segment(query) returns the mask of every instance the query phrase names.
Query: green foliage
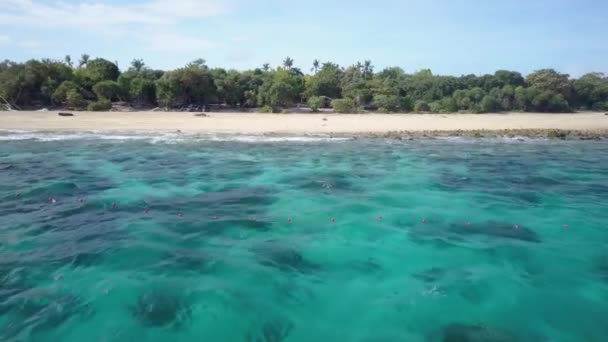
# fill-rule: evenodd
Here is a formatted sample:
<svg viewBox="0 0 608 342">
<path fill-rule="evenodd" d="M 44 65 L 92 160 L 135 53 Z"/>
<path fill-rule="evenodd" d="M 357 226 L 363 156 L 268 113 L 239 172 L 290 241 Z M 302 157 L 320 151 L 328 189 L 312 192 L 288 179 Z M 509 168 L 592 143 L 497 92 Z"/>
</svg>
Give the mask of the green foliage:
<svg viewBox="0 0 608 342">
<path fill-rule="evenodd" d="M 436 101 L 429 104 L 429 111 L 432 113 L 440 113 L 444 110 L 443 109 L 440 102 Z"/>
<path fill-rule="evenodd" d="M 323 105 L 323 100 L 321 97 L 313 96 L 315 97 L 310 97 L 307 102 L 309 108 L 314 112 L 318 112 L 319 108 Z"/>
<path fill-rule="evenodd" d="M 156 85 L 154 81 L 140 77 L 136 77 L 131 81 L 128 95 L 133 102 L 137 104 L 154 104 L 156 101 Z"/>
<path fill-rule="evenodd" d="M 543 69 L 534 72 L 527 76 L 526 81 L 529 86 L 541 90 L 561 95 L 563 99 L 569 99 L 572 95 L 572 85 L 567 74 L 562 74 L 552 69 Z"/>
<path fill-rule="evenodd" d="M 597 110 L 608 110 L 608 78 L 602 73 L 591 73 L 575 79 L 551 69 L 544 69 L 533 72 L 525 78 L 516 71 L 499 70 L 492 74 L 478 76 L 470 74 L 458 77 L 434 75 L 429 69 L 407 74 L 402 68 L 391 67 L 375 72 L 370 60 L 343 68 L 337 64 L 313 62 L 310 75 L 305 75 L 294 66 L 292 58 L 286 58 L 282 67 L 273 69 L 267 64 L 258 69 L 243 71 L 207 68 L 204 60 L 199 59 L 182 68 L 167 72 L 148 69 L 142 59 L 134 59 L 128 69 L 121 74 L 116 64 L 101 58 L 92 59 L 84 54 L 75 68 L 71 56 L 58 61 L 43 59 L 18 63 L 6 61 L 0 63 L 0 95 L 14 106 L 35 108 L 55 104 L 68 105 L 68 93 L 72 92 L 71 104 L 81 106 L 78 96 L 87 101 L 98 99 L 123 100 L 139 106 L 153 106 L 178 107 L 192 105 L 219 104 L 232 107 L 259 107 L 268 106 L 276 111 L 316 97 L 327 97 L 331 99 L 346 99 L 355 103 L 347 111 L 354 111 L 358 108 L 376 108 L 381 111 L 392 112 L 426 111 L 449 112 L 464 111 L 473 113 L 507 111 L 550 112 L 566 112 L 574 109 Z M 318 99 L 313 99 L 313 108 Z"/>
<path fill-rule="evenodd" d="M 98 59 L 91 60 L 86 63 L 86 67 L 83 74 L 86 83 L 85 86 L 89 84 L 91 86 L 96 84 L 102 81 L 109 80 L 114 81 L 118 79 L 120 72 L 117 65 L 107 60 L 100 58 L 96 58 Z"/>
<path fill-rule="evenodd" d="M 346 99 L 335 99 L 331 101 L 331 105 L 335 112 L 340 113 L 355 113 L 357 108 L 354 100 L 349 98 L 344 98 Z"/>
<path fill-rule="evenodd" d="M 260 112 L 265 113 L 280 113 L 282 109 L 274 107 L 267 105 L 260 108 Z"/>
<path fill-rule="evenodd" d="M 382 108 L 386 112 L 395 112 L 400 109 L 401 101 L 401 97 L 394 95 L 375 95 L 374 98 L 374 103 L 378 108 Z"/>
<path fill-rule="evenodd" d="M 342 97 L 354 99 L 359 106 L 370 102 L 373 98 L 372 81 L 365 78 L 369 76 L 363 74 L 362 67 L 361 65 L 354 65 L 349 67 L 345 70 L 341 81 L 342 93 Z"/>
<path fill-rule="evenodd" d="M 0 63 L 0 95 L 12 104 L 20 106 L 37 105 L 49 105 L 52 101 L 52 95 L 61 83 L 72 78 L 72 69 L 62 62 L 45 59 L 40 61 L 35 60 L 31 60 L 21 64 L 7 61 Z"/>
<path fill-rule="evenodd" d="M 445 97 L 440 101 L 441 111 L 441 112 L 450 113 L 458 112 L 458 106 L 455 99 L 452 97 Z"/>
<path fill-rule="evenodd" d="M 72 89 L 67 92 L 66 97 L 66 103 L 65 101 L 66 106 L 70 109 L 75 109 L 75 110 L 84 108 L 86 106 L 86 102 L 80 92 L 74 89 Z"/>
<path fill-rule="evenodd" d="M 127 100 L 136 105 L 145 105 L 150 106 L 156 104 L 156 82 L 164 73 L 161 71 L 148 69 L 141 65 L 141 68 L 138 72 L 135 67 L 131 67 L 128 71 L 121 74 L 117 81 L 120 87 L 122 96 L 126 97 Z"/>
<path fill-rule="evenodd" d="M 403 97 L 400 97 L 400 107 L 401 111 L 406 113 L 411 111 L 414 110 L 414 102 L 411 97 L 407 96 Z"/>
<path fill-rule="evenodd" d="M 342 93 L 342 89 L 341 84 L 343 76 L 343 71 L 337 64 L 329 63 L 323 63 L 322 67 L 316 72 L 314 76 L 308 78 L 306 84 L 306 94 L 309 96 L 325 96 L 331 98 L 339 98 Z"/>
<path fill-rule="evenodd" d="M 87 110 L 92 111 L 108 111 L 112 109 L 112 104 L 109 100 L 105 99 L 100 99 L 99 101 L 90 103 L 87 107 Z"/>
<path fill-rule="evenodd" d="M 258 96 L 258 103 L 262 105 L 268 105 L 274 108 L 286 107 L 299 102 L 301 95 L 304 90 L 304 79 L 303 74 L 296 69 L 290 69 L 278 68 L 271 77 L 266 78 L 259 89 Z"/>
<path fill-rule="evenodd" d="M 414 107 L 414 111 L 417 113 L 427 112 L 431 111 L 431 109 L 429 105 L 426 101 L 422 100 L 417 100 L 415 103 Z"/>
<path fill-rule="evenodd" d="M 498 99 L 495 95 L 489 95 L 491 94 L 484 96 L 480 104 L 480 108 L 481 112 L 496 112 L 500 110 L 500 103 Z"/>
<path fill-rule="evenodd" d="M 216 89 L 215 85 L 213 81 L 213 77 L 208 68 L 203 61 L 198 60 L 191 63 L 184 68 L 180 68 L 173 71 L 167 72 L 156 82 L 157 99 L 160 104 L 166 107 L 171 107 L 182 106 L 190 104 L 199 104 L 204 105 L 215 95 Z"/>
<path fill-rule="evenodd" d="M 63 81 L 60 85 L 54 92 L 52 96 L 53 101 L 58 104 L 66 104 L 68 100 L 68 93 L 73 91 L 81 94 L 81 87 L 76 84 L 75 82 L 71 81 Z"/>
<path fill-rule="evenodd" d="M 121 99 L 122 89 L 118 82 L 114 81 L 106 80 L 107 81 L 102 81 L 98 83 L 93 86 L 93 90 L 99 100 L 104 99 L 111 100 Z"/>
<path fill-rule="evenodd" d="M 607 110 L 606 102 L 608 101 L 608 78 L 603 75 L 605 74 L 597 73 L 590 73 L 583 76 L 574 82 L 574 89 L 577 95 L 577 101 L 580 106 L 587 109 L 600 110 Z"/>
</svg>

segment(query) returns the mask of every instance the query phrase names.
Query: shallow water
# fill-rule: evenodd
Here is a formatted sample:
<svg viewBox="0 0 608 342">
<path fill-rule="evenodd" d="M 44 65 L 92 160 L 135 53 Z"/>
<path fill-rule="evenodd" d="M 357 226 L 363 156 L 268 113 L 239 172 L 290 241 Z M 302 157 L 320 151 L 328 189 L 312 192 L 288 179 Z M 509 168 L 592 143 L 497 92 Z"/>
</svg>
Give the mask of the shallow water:
<svg viewBox="0 0 608 342">
<path fill-rule="evenodd" d="M 608 340 L 608 142 L 591 142 L 494 140 L 421 140 L 404 142 L 380 140 L 332 141 L 324 139 L 239 139 L 114 136 L 40 136 L 11 133 L 0 138 L 0 338 L 6 341 L 588 341 Z"/>
</svg>

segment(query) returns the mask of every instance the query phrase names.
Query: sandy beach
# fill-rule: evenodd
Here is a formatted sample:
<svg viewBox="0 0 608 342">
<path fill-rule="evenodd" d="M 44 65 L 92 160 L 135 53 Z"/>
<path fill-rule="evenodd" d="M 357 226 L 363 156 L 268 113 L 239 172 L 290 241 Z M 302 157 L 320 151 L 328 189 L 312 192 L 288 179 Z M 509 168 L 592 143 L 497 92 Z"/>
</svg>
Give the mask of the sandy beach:
<svg viewBox="0 0 608 342">
<path fill-rule="evenodd" d="M 92 131 L 127 132 L 178 131 L 196 133 L 284 134 L 378 135 L 403 132 L 425 134 L 458 132 L 462 133 L 479 131 L 504 133 L 509 132 L 538 132 L 553 130 L 561 130 L 608 137 L 608 117 L 602 113 L 551 114 L 529 113 L 487 114 L 336 114 L 329 113 L 317 114 L 269 114 L 235 113 L 208 113 L 206 117 L 196 116 L 192 113 L 184 112 L 72 112 L 74 117 L 61 117 L 56 111 L 42 112 L 16 111 L 12 112 L 0 112 L 0 130 L 63 131 Z"/>
</svg>

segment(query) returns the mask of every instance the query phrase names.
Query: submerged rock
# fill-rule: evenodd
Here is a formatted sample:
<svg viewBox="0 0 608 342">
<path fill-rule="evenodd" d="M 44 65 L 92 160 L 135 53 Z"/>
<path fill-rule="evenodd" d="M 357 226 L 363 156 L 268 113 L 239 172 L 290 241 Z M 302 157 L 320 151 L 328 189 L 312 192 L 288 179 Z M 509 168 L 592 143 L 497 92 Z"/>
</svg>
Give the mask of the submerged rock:
<svg viewBox="0 0 608 342">
<path fill-rule="evenodd" d="M 274 241 L 270 241 L 254 248 L 253 250 L 260 264 L 276 268 L 282 271 L 294 271 L 302 273 L 307 273 L 312 272 L 320 268 L 320 266 L 305 259 L 299 251 L 290 247 L 282 245 L 279 243 Z"/>
<path fill-rule="evenodd" d="M 427 341 L 432 342 L 514 342 L 519 340 L 516 336 L 509 332 L 491 328 L 481 325 L 470 325 L 457 323 L 453 323 L 442 328 L 428 337 Z"/>
<path fill-rule="evenodd" d="M 321 191 L 327 194 L 345 192 L 355 192 L 359 190 L 353 178 L 353 175 L 348 173 L 334 172 L 327 173 L 308 175 L 298 178 L 289 178 L 283 181 L 302 190 L 313 191 Z"/>
<path fill-rule="evenodd" d="M 607 281 L 608 281 L 608 255 L 604 255 L 597 260 L 595 270 L 596 268 L 596 273 L 603 279 Z"/>
<path fill-rule="evenodd" d="M 290 322 L 276 320 L 274 321 L 267 321 L 262 324 L 260 328 L 256 329 L 251 329 L 255 331 L 248 332 L 245 338 L 247 342 L 281 342 L 286 340 L 290 333 L 293 328 L 293 324 Z"/>
<path fill-rule="evenodd" d="M 0 333 L 0 340 L 8 340 L 21 334 L 25 331 L 36 331 L 56 329 L 68 320 L 78 317 L 85 318 L 93 313 L 92 308 L 78 297 L 70 294 L 56 295 L 48 291 L 37 289 L 28 289 L 14 296 L 9 300 L 5 301 L 3 305 L 8 306 L 14 315 L 15 319 L 8 321 L 4 328 Z"/>
<path fill-rule="evenodd" d="M 198 250 L 182 249 L 175 249 L 164 254 L 158 266 L 172 270 L 181 270 L 197 272 L 204 270 L 213 260 L 207 253 Z"/>
<path fill-rule="evenodd" d="M 189 317 L 191 313 L 190 305 L 179 295 L 175 293 L 158 289 L 154 289 L 142 293 L 138 298 L 136 303 L 131 309 L 132 315 L 141 323 L 146 326 L 159 327 L 170 325 L 180 324 L 182 320 Z"/>
<path fill-rule="evenodd" d="M 469 226 L 453 224 L 451 226 L 451 231 L 460 231 L 465 235 L 481 235 L 491 237 L 518 240 L 537 243 L 541 242 L 539 235 L 528 228 L 511 224 L 492 221 L 487 221 Z"/>
<path fill-rule="evenodd" d="M 441 242 L 449 245 L 455 242 L 465 242 L 475 236 L 482 236 L 496 239 L 513 240 L 535 243 L 540 243 L 541 239 L 537 233 L 526 227 L 507 223 L 491 221 L 469 224 L 451 224 L 447 225 L 439 222 L 432 222 L 420 223 L 410 229 L 409 234 L 412 239 L 419 241 Z"/>
</svg>

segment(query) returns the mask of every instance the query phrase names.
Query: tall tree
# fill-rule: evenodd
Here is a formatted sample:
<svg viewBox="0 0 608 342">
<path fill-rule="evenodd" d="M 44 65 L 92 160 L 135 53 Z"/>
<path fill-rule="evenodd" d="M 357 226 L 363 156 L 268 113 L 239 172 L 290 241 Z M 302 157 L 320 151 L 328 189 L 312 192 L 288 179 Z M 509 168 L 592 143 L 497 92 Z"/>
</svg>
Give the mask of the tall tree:
<svg viewBox="0 0 608 342">
<path fill-rule="evenodd" d="M 89 62 L 90 56 L 87 54 L 82 54 L 80 59 L 79 62 L 79 67 L 81 68 L 87 66 L 88 62 Z"/>
<path fill-rule="evenodd" d="M 319 69 L 320 65 L 320 63 L 318 59 L 315 59 L 313 62 L 313 66 L 311 70 L 312 71 L 316 74 Z"/>
<path fill-rule="evenodd" d="M 263 70 L 264 72 L 268 72 L 270 69 L 270 64 L 268 63 L 264 63 L 263 66 Z"/>
<path fill-rule="evenodd" d="M 283 62 L 283 64 L 284 68 L 288 70 L 292 68 L 293 66 L 294 60 L 292 58 L 288 57 L 286 57 Z"/>
<path fill-rule="evenodd" d="M 373 74 L 373 71 L 374 67 L 371 63 L 371 60 L 365 60 L 363 66 L 363 76 L 365 80 L 370 79 Z"/>
<path fill-rule="evenodd" d="M 64 58 L 64 60 L 65 64 L 71 68 L 73 67 L 73 62 L 70 55 L 66 55 Z"/>
<path fill-rule="evenodd" d="M 145 64 L 143 61 L 143 59 L 134 59 L 131 63 L 131 68 L 137 72 L 139 72 L 144 68 Z"/>
</svg>

